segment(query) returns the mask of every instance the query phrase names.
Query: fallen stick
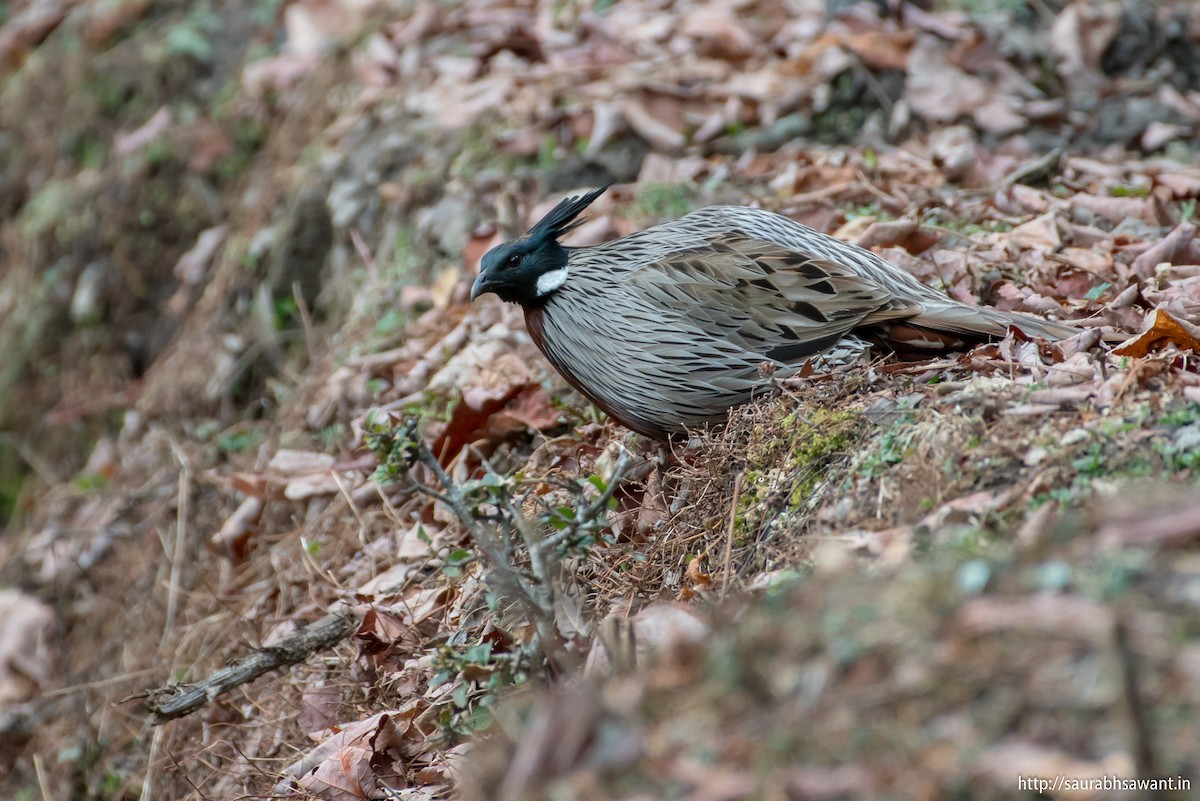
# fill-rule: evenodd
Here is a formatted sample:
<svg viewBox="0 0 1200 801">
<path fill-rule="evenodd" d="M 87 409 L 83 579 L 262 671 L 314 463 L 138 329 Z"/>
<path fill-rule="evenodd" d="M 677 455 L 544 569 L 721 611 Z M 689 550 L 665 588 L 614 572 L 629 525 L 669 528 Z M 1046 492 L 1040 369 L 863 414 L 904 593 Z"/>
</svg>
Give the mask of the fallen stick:
<svg viewBox="0 0 1200 801">
<path fill-rule="evenodd" d="M 144 707 L 152 714 L 151 723 L 156 725 L 187 715 L 238 686 L 249 682 L 268 672 L 290 665 L 302 663 L 315 652 L 333 647 L 355 631 L 360 621 L 359 616 L 349 606 L 337 605 L 331 613 L 275 644 L 257 649 L 207 678 L 194 684 L 172 684 L 127 697 L 124 701 L 136 698 L 144 699 Z"/>
</svg>

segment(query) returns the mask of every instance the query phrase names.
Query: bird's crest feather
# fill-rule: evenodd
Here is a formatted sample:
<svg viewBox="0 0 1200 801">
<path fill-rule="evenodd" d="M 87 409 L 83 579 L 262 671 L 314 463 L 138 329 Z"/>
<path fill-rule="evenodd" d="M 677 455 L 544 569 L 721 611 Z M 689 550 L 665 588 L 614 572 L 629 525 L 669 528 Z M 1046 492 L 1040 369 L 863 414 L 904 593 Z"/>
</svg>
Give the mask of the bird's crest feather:
<svg viewBox="0 0 1200 801">
<path fill-rule="evenodd" d="M 544 217 L 529 230 L 527 236 L 533 238 L 548 237 L 556 240 L 560 237 L 582 224 L 585 220 L 577 220 L 576 217 L 581 213 L 605 191 L 612 185 L 607 184 L 580 196 L 575 196 L 563 199 Z"/>
</svg>

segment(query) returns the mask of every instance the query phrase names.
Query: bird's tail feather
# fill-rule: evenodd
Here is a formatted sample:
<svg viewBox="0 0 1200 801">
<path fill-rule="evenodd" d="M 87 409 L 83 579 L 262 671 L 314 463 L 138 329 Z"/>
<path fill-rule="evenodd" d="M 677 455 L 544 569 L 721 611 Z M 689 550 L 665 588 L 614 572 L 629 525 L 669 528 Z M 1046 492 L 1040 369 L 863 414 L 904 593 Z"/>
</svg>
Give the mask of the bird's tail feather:
<svg viewBox="0 0 1200 801">
<path fill-rule="evenodd" d="M 1004 336 L 1010 326 L 1015 326 L 1028 336 L 1041 337 L 1051 340 L 1067 339 L 1081 332 L 1081 328 L 1043 318 L 1016 312 L 1008 312 L 986 307 L 970 306 L 948 302 L 945 306 L 926 304 L 922 312 L 905 321 L 911 325 L 936 331 L 965 335 L 970 338 L 992 338 Z"/>
</svg>

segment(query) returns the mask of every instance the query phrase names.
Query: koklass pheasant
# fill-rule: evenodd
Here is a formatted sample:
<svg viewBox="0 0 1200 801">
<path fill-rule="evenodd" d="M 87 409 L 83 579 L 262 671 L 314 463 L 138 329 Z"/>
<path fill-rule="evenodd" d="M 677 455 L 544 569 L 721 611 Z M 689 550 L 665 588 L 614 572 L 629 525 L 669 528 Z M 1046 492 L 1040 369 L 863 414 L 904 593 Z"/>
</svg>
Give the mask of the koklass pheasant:
<svg viewBox="0 0 1200 801">
<path fill-rule="evenodd" d="M 558 239 L 581 223 L 576 217 L 603 192 L 604 188 L 562 201 L 524 235 L 486 252 L 471 298 L 490 292 L 523 307 L 529 335 L 552 364 L 580 393 L 628 428 L 657 439 L 726 420 L 729 411 L 765 388 L 763 363 L 774 366 L 778 377 L 795 373 L 805 365 L 832 366 L 860 361 L 874 342 L 900 350 L 944 350 L 1003 335 L 1012 324 L 1028 335 L 1059 339 L 1078 333 L 1074 328 L 1030 316 L 971 306 L 952 300 L 874 254 L 767 210 L 716 205 L 594 247 L 565 247 Z"/>
</svg>

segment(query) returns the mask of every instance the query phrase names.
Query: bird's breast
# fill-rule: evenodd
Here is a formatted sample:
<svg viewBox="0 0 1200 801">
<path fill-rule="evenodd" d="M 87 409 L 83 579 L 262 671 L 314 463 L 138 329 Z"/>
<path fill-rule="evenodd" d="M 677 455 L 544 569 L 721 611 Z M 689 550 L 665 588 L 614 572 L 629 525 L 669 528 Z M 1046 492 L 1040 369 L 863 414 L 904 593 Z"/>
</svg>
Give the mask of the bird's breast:
<svg viewBox="0 0 1200 801">
<path fill-rule="evenodd" d="M 523 307 L 526 326 L 528 332 L 535 345 L 545 354 L 546 350 L 544 343 L 544 312 L 542 308 Z"/>
<path fill-rule="evenodd" d="M 579 373 L 571 358 L 565 358 L 560 352 L 567 343 L 558 343 L 558 347 L 552 347 L 547 339 L 546 307 L 525 307 L 524 312 L 527 331 L 535 344 L 551 364 L 573 388 L 610 416 L 628 428 L 655 439 L 665 439 L 668 433 L 666 429 L 619 403 L 606 400 L 599 387 L 594 386 Z M 558 308 L 560 314 L 566 311 Z"/>
</svg>

